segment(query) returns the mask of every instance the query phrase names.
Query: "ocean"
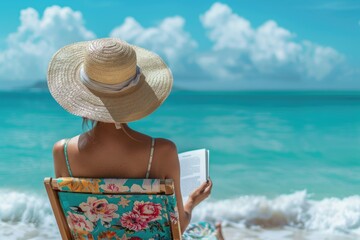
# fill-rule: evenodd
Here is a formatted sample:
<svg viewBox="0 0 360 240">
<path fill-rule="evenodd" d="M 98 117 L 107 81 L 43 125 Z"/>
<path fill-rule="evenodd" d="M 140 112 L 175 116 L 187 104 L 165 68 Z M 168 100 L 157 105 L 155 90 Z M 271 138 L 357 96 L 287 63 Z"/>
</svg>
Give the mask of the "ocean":
<svg viewBox="0 0 360 240">
<path fill-rule="evenodd" d="M 211 197 L 197 208 L 193 215 L 193 221 L 204 220 L 213 222 L 222 221 L 223 225 L 235 229 L 238 234 L 247 234 L 245 239 L 360 239 L 360 92 L 340 91 L 263 91 L 217 92 L 174 91 L 160 108 L 151 115 L 139 121 L 128 124 L 132 128 L 155 137 L 169 138 L 175 142 L 180 152 L 201 148 L 210 149 L 210 175 L 214 185 Z M 47 91 L 22 92 L 18 91 L 1 91 L 0 99 L 0 239 L 61 239 L 43 186 L 43 177 L 54 176 L 52 154 L 52 145 L 60 139 L 71 137 L 82 132 L 81 118 L 70 115 L 58 105 Z M 240 235 L 232 234 L 231 239 L 239 239 Z M 310 233 L 301 238 L 303 231 Z"/>
</svg>

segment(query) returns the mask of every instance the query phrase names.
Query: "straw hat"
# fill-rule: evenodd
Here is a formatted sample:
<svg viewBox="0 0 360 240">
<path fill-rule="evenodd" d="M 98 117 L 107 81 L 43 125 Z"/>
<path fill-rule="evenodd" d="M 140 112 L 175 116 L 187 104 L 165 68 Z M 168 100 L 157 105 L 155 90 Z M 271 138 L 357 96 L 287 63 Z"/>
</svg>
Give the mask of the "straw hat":
<svg viewBox="0 0 360 240">
<path fill-rule="evenodd" d="M 148 115 L 161 105 L 170 93 L 173 81 L 171 71 L 159 56 L 145 49 L 131 45 L 119 39 L 110 38 L 75 43 L 61 48 L 51 59 L 48 69 L 48 85 L 50 92 L 56 101 L 66 110 L 75 115 L 98 121 L 114 123 L 123 123 L 138 120 Z"/>
</svg>

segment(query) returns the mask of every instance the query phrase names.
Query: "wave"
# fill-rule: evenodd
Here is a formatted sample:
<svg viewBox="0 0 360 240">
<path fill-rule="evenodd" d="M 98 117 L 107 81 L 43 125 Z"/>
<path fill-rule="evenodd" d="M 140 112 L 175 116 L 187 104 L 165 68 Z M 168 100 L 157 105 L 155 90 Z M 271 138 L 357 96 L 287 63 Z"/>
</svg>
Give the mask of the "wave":
<svg viewBox="0 0 360 240">
<path fill-rule="evenodd" d="M 12 192 L 8 190 L 0 191 L 0 239 L 32 239 L 36 240 L 45 239 L 61 239 L 50 205 L 46 197 L 18 192 Z"/>
<path fill-rule="evenodd" d="M 214 222 L 221 221 L 226 225 L 242 228 L 260 227 L 266 229 L 286 227 L 292 227 L 307 230 L 313 230 L 338 233 L 353 234 L 360 235 L 360 196 L 357 195 L 344 198 L 326 198 L 322 200 L 311 200 L 311 195 L 305 191 L 298 191 L 292 194 L 278 196 L 272 199 L 267 198 L 263 196 L 242 196 L 237 198 L 213 202 L 208 202 L 195 209 L 193 215 L 195 221 L 202 220 Z"/>
<path fill-rule="evenodd" d="M 292 194 L 281 195 L 271 199 L 264 196 L 242 196 L 237 198 L 215 201 L 209 201 L 202 204 L 195 209 L 193 213 L 193 221 L 205 221 L 216 222 L 220 221 L 226 226 L 230 226 L 245 229 L 254 228 L 269 229 L 291 227 L 306 230 L 312 230 L 348 234 L 360 236 L 360 196 L 352 196 L 344 198 L 326 198 L 322 200 L 312 200 L 311 195 L 304 191 L 299 191 Z M 60 239 L 56 223 L 48 199 L 44 196 L 35 195 L 18 192 L 0 191 L 0 239 Z"/>
</svg>

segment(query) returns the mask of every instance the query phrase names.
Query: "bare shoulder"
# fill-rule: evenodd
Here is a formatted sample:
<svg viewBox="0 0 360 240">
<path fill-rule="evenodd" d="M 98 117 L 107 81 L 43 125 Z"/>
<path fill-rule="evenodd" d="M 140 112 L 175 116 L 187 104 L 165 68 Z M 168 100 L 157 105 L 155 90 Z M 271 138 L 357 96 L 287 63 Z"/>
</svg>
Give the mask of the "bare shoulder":
<svg viewBox="0 0 360 240">
<path fill-rule="evenodd" d="M 53 157 L 56 158 L 60 157 L 60 159 L 63 155 L 63 151 L 64 145 L 66 140 L 64 139 L 58 141 L 54 144 L 53 149 Z"/>
<path fill-rule="evenodd" d="M 54 168 L 56 177 L 59 177 L 63 175 L 66 163 L 65 164 L 64 146 L 66 140 L 64 139 L 63 139 L 56 142 L 53 147 L 53 152 Z"/>
<path fill-rule="evenodd" d="M 156 148 L 156 149 L 158 152 L 161 151 L 161 153 L 166 154 L 172 154 L 176 153 L 177 155 L 177 149 L 176 144 L 172 141 L 168 139 L 162 138 L 156 138 L 156 144 L 155 142 Z"/>
<path fill-rule="evenodd" d="M 176 144 L 172 141 L 167 139 L 162 138 L 158 138 L 156 139 L 155 148 L 155 152 L 154 154 L 160 165 L 161 171 L 162 172 L 164 173 L 166 178 L 170 178 L 174 179 L 178 173 L 180 168 Z"/>
</svg>

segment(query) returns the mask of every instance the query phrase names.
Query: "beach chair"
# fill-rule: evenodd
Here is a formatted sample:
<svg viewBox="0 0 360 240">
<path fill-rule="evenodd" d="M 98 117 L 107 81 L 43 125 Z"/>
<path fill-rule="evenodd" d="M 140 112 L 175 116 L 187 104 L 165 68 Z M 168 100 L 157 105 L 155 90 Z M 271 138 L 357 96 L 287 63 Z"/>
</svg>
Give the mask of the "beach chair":
<svg viewBox="0 0 360 240">
<path fill-rule="evenodd" d="M 181 239 L 181 234 L 174 190 L 173 180 L 167 179 L 163 180 L 155 179 L 97 179 L 64 177 L 66 178 L 45 178 L 44 182 L 46 189 L 60 232 L 62 239 L 83 239 L 106 240 L 111 239 L 122 240 L 129 239 L 133 240 L 148 239 Z"/>
</svg>

